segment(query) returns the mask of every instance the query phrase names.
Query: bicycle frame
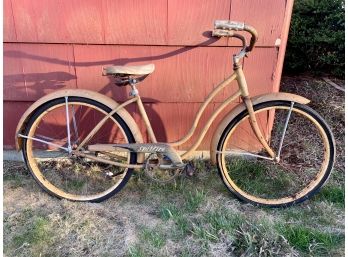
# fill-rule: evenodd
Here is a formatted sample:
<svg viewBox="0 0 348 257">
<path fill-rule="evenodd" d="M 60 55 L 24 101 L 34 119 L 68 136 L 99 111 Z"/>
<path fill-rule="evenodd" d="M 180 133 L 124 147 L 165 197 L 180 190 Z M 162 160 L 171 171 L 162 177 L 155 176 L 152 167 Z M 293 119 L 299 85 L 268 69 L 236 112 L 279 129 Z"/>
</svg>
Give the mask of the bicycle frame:
<svg viewBox="0 0 348 257">
<path fill-rule="evenodd" d="M 250 115 L 250 123 L 255 134 L 260 142 L 265 148 L 271 158 L 275 158 L 275 154 L 262 135 L 258 124 L 256 120 L 255 115 L 249 95 L 248 89 L 243 70 L 239 64 L 235 63 L 234 68 L 234 72 L 217 86 L 207 97 L 197 113 L 191 128 L 185 136 L 178 141 L 166 143 L 161 143 L 162 147 L 164 144 L 168 149 L 161 152 L 169 152 L 173 155 L 172 158 L 176 160 L 183 160 L 189 158 L 198 147 L 199 146 L 211 125 L 218 115 L 233 101 L 239 97 L 242 97 L 244 103 Z M 176 152 L 172 147 L 181 145 L 191 138 L 195 131 L 204 111 L 208 105 L 219 92 L 235 80 L 237 80 L 239 88 L 235 93 L 223 101 L 217 109 L 213 113 L 200 133 L 198 138 L 194 144 L 189 149 L 179 156 L 176 156 Z M 97 124 L 97 125 L 80 144 L 74 152 L 89 158 L 90 156 L 79 152 L 80 149 L 87 143 L 89 139 L 93 137 L 106 121 L 109 118 L 118 111 L 128 105 L 133 103 L 137 104 L 141 116 L 144 122 L 152 144 L 142 144 L 147 147 L 159 147 L 157 140 L 141 99 L 134 85 L 131 86 L 134 91 L 133 97 L 128 100 L 114 109 Z M 131 165 L 108 161 L 111 164 L 132 168 L 141 168 L 143 165 Z M 103 145 L 94 145 L 93 149 L 96 151 L 110 150 L 110 147 Z M 126 148 L 132 148 L 132 144 L 122 144 Z M 91 157 L 92 159 L 103 161 L 98 157 Z M 141 152 L 140 150 L 134 150 Z M 121 145 L 116 146 L 121 147 Z M 139 147 L 135 149 L 140 149 Z"/>
</svg>

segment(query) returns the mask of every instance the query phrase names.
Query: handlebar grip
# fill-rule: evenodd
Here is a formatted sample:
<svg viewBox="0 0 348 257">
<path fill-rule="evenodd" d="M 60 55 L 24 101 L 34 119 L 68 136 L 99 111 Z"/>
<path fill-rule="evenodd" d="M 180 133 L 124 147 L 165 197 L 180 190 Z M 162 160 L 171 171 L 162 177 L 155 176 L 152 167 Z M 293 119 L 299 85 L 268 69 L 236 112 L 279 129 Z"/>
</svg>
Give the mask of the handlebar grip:
<svg viewBox="0 0 348 257">
<path fill-rule="evenodd" d="M 214 28 L 217 29 L 221 29 L 226 30 L 226 29 L 230 30 L 241 31 L 245 29 L 245 24 L 243 22 L 239 22 L 226 20 L 216 20 L 214 23 Z"/>
<path fill-rule="evenodd" d="M 214 29 L 212 32 L 212 36 L 223 37 L 230 37 L 234 35 L 234 31 L 225 30 L 221 29 Z"/>
<path fill-rule="evenodd" d="M 231 31 L 245 31 L 251 34 L 250 44 L 245 48 L 246 52 L 250 52 L 253 49 L 256 42 L 258 38 L 258 34 L 255 28 L 244 23 L 245 22 L 240 22 L 225 20 L 216 20 L 214 23 L 214 27 L 213 36 L 231 36 L 235 35 Z"/>
</svg>

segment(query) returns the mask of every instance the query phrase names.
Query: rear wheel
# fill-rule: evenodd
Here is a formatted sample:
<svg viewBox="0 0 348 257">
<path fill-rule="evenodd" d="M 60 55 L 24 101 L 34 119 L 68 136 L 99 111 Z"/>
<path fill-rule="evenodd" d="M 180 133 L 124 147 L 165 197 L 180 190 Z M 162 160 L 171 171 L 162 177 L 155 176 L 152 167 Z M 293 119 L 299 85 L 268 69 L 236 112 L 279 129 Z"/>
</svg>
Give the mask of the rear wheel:
<svg viewBox="0 0 348 257">
<path fill-rule="evenodd" d="M 255 204 L 275 207 L 280 206 L 286 206 L 304 201 L 313 195 L 325 182 L 328 178 L 334 164 L 335 149 L 333 135 L 325 121 L 313 110 L 307 106 L 285 101 L 272 101 L 259 104 L 254 106 L 257 120 L 264 137 L 276 154 L 280 153 L 278 160 L 270 158 L 266 151 L 254 134 L 249 121 L 249 113 L 245 110 L 233 119 L 224 131 L 218 145 L 217 163 L 224 185 L 240 199 Z"/>
<path fill-rule="evenodd" d="M 132 169 L 118 167 L 68 153 L 68 139 L 69 133 L 72 149 L 76 148 L 96 125 L 112 110 L 108 107 L 91 99 L 79 97 L 68 97 L 67 103 L 65 98 L 56 99 L 46 103 L 39 107 L 29 119 L 25 133 L 28 138 L 24 140 L 23 154 L 26 163 L 33 176 L 40 186 L 49 193 L 60 198 L 76 201 L 83 201 L 100 202 L 112 196 L 123 188 L 131 176 Z M 130 143 L 135 143 L 133 135 L 124 120 L 115 113 L 85 145 L 91 144 Z M 122 153 L 108 152 L 91 152 L 95 156 L 127 164 L 136 164 L 136 154 L 127 152 Z M 82 151 L 87 151 L 87 147 L 83 147 Z"/>
</svg>

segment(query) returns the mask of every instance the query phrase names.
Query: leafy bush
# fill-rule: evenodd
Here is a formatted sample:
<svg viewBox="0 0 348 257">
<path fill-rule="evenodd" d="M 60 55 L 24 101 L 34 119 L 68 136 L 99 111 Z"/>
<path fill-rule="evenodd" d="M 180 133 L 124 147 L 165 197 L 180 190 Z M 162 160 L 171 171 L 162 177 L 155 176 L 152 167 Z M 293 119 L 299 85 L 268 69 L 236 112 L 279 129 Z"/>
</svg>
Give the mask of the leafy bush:
<svg viewBox="0 0 348 257">
<path fill-rule="evenodd" d="M 328 74 L 340 77 L 344 77 L 344 0 L 295 0 L 288 42 L 285 64 L 285 71 L 292 73 L 297 72 L 311 72 L 316 74 L 321 73 Z"/>
</svg>

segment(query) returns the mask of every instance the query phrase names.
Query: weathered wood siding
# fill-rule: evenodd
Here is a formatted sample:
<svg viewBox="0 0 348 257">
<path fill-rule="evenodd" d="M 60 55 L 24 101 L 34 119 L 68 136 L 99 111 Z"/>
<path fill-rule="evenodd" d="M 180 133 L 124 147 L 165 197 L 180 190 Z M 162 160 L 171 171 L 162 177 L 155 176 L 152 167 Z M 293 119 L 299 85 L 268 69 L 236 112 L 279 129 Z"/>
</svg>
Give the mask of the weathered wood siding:
<svg viewBox="0 0 348 257">
<path fill-rule="evenodd" d="M 224 38 L 219 40 L 209 37 L 215 19 L 227 19 L 241 21 L 251 24 L 258 30 L 260 37 L 255 50 L 244 62 L 244 67 L 251 94 L 255 95 L 278 90 L 293 0 L 160 0 L 72 0 L 68 1 L 50 0 L 43 1 L 33 0 L 4 0 L 4 148 L 13 148 L 15 127 L 21 115 L 30 104 L 45 94 L 61 88 L 83 88 L 101 92 L 119 101 L 124 101 L 128 95 L 128 89 L 116 87 L 110 78 L 101 76 L 101 67 L 105 65 L 137 65 L 151 63 L 156 64 L 156 70 L 139 87 L 155 131 L 161 141 L 174 141 L 186 134 L 201 103 L 214 86 L 232 72 L 232 54 L 238 50 L 238 41 Z M 210 104 L 200 123 L 199 130 L 211 113 L 228 95 L 236 89 L 236 83 Z M 217 121 L 202 144 L 201 149 L 207 149 Z M 139 117 L 134 108 L 130 108 L 137 121 Z M 274 45 L 278 38 L 282 39 L 280 47 Z M 144 126 L 140 125 L 145 135 Z"/>
</svg>

